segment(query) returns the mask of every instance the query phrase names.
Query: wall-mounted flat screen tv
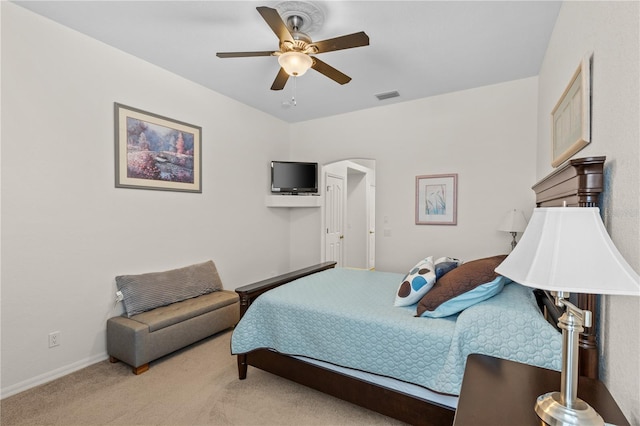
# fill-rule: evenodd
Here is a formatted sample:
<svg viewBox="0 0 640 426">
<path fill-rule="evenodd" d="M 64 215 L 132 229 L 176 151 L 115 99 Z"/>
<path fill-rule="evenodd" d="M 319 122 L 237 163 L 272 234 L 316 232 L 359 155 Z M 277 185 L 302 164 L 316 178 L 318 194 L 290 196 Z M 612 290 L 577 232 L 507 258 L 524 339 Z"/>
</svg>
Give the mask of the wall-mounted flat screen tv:
<svg viewBox="0 0 640 426">
<path fill-rule="evenodd" d="M 312 194 L 318 192 L 318 163 L 306 162 L 276 161 L 271 161 L 271 192 L 285 194 L 298 194 L 303 193 Z"/>
</svg>

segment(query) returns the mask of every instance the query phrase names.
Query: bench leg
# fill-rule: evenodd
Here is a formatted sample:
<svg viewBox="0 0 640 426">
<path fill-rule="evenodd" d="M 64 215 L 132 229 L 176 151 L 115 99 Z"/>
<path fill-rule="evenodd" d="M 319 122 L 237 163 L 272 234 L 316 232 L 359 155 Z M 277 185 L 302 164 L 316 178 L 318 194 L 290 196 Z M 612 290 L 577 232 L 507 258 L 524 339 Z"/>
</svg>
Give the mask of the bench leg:
<svg viewBox="0 0 640 426">
<path fill-rule="evenodd" d="M 149 370 L 149 363 L 145 363 L 147 364 L 140 365 L 139 367 L 133 367 L 132 370 L 135 375 L 139 375 Z"/>
<path fill-rule="evenodd" d="M 139 375 L 147 371 L 150 367 L 149 362 L 138 367 L 132 367 L 132 371 L 134 375 Z M 117 363 L 121 361 L 113 356 L 109 356 L 109 362 L 113 363 Z"/>
<path fill-rule="evenodd" d="M 247 355 L 245 354 L 238 354 L 237 357 L 238 371 L 239 379 L 242 380 L 246 379 L 247 373 L 247 367 L 248 369 L 246 358 L 247 360 Z"/>
</svg>

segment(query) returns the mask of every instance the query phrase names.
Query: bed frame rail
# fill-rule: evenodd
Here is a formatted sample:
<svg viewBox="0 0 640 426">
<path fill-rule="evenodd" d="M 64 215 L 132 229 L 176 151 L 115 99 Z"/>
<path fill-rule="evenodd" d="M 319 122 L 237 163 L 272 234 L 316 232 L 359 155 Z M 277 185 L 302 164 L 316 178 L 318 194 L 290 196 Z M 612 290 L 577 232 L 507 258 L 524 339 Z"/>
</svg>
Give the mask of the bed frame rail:
<svg viewBox="0 0 640 426">
<path fill-rule="evenodd" d="M 333 261 L 329 261 L 277 276 L 234 289 L 240 298 L 240 317 L 242 317 L 253 301 L 260 295 L 267 291 L 292 281 L 315 273 L 334 268 L 338 262 Z"/>
<path fill-rule="evenodd" d="M 455 411 L 449 407 L 437 405 L 433 402 L 417 398 L 400 392 L 362 381 L 340 373 L 265 349 L 260 349 L 244 355 L 248 357 L 249 364 L 255 367 L 346 401 L 412 425 L 451 425 L 454 419 Z"/>
</svg>

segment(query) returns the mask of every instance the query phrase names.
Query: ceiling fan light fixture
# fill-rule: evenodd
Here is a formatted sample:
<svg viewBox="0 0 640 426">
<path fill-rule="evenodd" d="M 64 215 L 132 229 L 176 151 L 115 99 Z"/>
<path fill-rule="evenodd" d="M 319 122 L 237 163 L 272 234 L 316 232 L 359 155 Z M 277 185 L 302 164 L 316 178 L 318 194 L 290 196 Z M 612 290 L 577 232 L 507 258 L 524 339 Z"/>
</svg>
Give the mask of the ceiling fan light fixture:
<svg viewBox="0 0 640 426">
<path fill-rule="evenodd" d="M 305 53 L 293 51 L 289 51 L 282 54 L 278 56 L 278 61 L 281 67 L 291 76 L 301 76 L 313 65 L 313 61 L 311 57 Z"/>
</svg>

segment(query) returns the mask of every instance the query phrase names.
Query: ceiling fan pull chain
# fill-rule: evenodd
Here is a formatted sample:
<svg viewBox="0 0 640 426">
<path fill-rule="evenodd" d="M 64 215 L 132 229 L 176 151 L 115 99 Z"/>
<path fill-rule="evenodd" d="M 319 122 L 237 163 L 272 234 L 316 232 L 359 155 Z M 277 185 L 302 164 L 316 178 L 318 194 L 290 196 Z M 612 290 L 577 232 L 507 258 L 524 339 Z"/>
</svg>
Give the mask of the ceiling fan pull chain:
<svg viewBox="0 0 640 426">
<path fill-rule="evenodd" d="M 293 106 L 297 106 L 297 103 L 295 98 L 296 94 L 297 82 L 297 76 L 293 76 L 293 83 L 294 81 L 293 87 L 292 104 Z"/>
</svg>

